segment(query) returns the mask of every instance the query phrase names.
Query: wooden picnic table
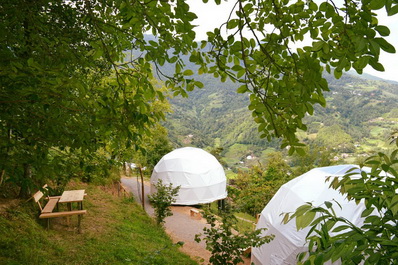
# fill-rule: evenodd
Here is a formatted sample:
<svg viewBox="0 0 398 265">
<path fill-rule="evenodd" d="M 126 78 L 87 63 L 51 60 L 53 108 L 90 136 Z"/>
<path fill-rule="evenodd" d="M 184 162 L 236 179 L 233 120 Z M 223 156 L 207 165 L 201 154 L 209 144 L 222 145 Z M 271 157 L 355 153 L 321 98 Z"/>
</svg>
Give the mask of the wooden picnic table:
<svg viewBox="0 0 398 265">
<path fill-rule="evenodd" d="M 67 190 L 62 193 L 61 197 L 58 202 L 61 203 L 67 203 L 67 207 L 68 211 L 72 211 L 72 203 L 76 202 L 78 205 L 78 210 L 83 210 L 83 202 L 85 194 L 85 190 Z M 80 232 L 81 215 L 78 215 L 78 224 L 79 230 Z M 67 216 L 67 223 L 69 226 L 70 222 L 70 218 L 71 217 Z"/>
<path fill-rule="evenodd" d="M 83 205 L 82 203 L 84 199 L 85 194 L 85 190 L 66 190 L 68 191 L 64 191 L 59 200 L 59 203 L 68 203 L 68 208 L 70 207 L 69 211 L 70 209 L 71 211 L 71 205 L 73 202 L 77 202 L 79 205 L 79 209 L 81 210 L 83 209 Z"/>
<path fill-rule="evenodd" d="M 48 203 L 43 207 L 39 200 L 45 196 L 42 191 L 36 192 L 33 196 L 34 202 L 38 203 L 41 213 L 39 217 L 41 219 L 47 219 L 47 229 L 51 228 L 50 227 L 50 219 L 58 217 L 66 217 L 68 225 L 70 224 L 70 216 L 74 215 L 78 215 L 78 229 L 81 234 L 81 223 L 82 215 L 86 214 L 87 210 L 83 210 L 83 202 L 85 194 L 85 190 L 72 190 L 68 191 L 64 191 L 61 196 L 47 196 Z M 54 211 L 55 207 L 58 210 L 58 203 L 67 203 L 68 211 Z M 72 210 L 72 205 L 75 201 L 78 205 L 79 210 Z M 47 185 L 43 185 L 43 189 L 47 189 Z"/>
</svg>

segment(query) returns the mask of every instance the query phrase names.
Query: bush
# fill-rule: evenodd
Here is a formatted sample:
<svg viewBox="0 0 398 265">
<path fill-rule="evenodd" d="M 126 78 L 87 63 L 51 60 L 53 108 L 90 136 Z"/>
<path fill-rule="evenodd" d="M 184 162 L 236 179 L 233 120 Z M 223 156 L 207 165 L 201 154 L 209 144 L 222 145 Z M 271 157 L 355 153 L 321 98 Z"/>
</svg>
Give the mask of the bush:
<svg viewBox="0 0 398 265">
<path fill-rule="evenodd" d="M 178 193 L 180 186 L 173 188 L 171 182 L 168 186 L 163 184 L 162 180 L 158 180 L 158 182 L 154 185 L 157 191 L 153 194 L 148 196 L 148 197 L 154 208 L 155 212 L 156 222 L 159 224 L 163 224 L 165 218 L 172 215 L 172 211 L 170 209 L 171 204 L 176 201 L 175 197 Z"/>
<path fill-rule="evenodd" d="M 259 234 L 265 229 L 259 229 L 254 231 L 246 232 L 242 234 L 238 234 L 236 231 L 237 218 L 231 213 L 225 212 L 221 214 L 222 217 L 220 221 L 214 214 L 204 212 L 203 214 L 210 226 L 203 229 L 203 235 L 199 234 L 195 235 L 195 239 L 198 243 L 203 239 L 206 243 L 206 249 L 211 252 L 210 263 L 214 265 L 237 264 L 243 262 L 242 256 L 246 249 L 250 247 L 258 247 L 271 241 L 274 237 L 273 235 L 263 237 Z"/>
<path fill-rule="evenodd" d="M 232 191 L 231 196 L 239 211 L 245 212 L 254 216 L 263 210 L 264 206 L 268 203 L 280 187 L 282 185 L 288 181 L 291 177 L 290 168 L 284 160 L 281 153 L 276 152 L 269 154 L 265 168 L 261 164 L 252 166 L 246 171 L 239 170 L 239 171 L 234 181 L 234 187 Z"/>
</svg>

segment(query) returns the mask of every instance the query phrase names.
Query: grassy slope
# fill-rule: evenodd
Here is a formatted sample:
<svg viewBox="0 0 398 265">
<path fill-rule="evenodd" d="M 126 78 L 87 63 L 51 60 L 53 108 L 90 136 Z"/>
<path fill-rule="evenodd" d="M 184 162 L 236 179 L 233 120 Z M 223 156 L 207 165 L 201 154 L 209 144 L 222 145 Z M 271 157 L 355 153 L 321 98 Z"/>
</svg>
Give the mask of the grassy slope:
<svg viewBox="0 0 398 265">
<path fill-rule="evenodd" d="M 77 218 L 73 218 L 71 227 L 66 226 L 64 218 L 54 219 L 52 230 L 47 231 L 41 221 L 37 219 L 37 206 L 30 203 L 25 203 L 10 210 L 0 212 L 0 264 L 185 264 L 197 264 L 186 255 L 178 251 L 178 246 L 174 246 L 164 231 L 151 220 L 131 198 L 118 197 L 102 187 L 82 184 L 74 184 L 68 189 L 85 189 L 88 195 L 85 200 L 85 207 L 88 211 L 82 222 L 83 234 L 77 234 L 75 229 Z"/>
</svg>

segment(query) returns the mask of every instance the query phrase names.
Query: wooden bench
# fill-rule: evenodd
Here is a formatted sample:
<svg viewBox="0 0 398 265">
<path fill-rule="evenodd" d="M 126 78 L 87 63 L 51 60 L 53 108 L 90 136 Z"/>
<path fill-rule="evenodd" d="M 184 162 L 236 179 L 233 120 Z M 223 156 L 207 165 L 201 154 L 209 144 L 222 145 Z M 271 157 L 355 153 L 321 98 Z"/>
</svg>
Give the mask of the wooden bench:
<svg viewBox="0 0 398 265">
<path fill-rule="evenodd" d="M 37 191 L 33 196 L 34 201 L 38 204 L 41 212 L 39 216 L 40 219 L 47 219 L 47 229 L 51 228 L 50 227 L 50 219 L 52 218 L 70 216 L 74 215 L 78 215 L 78 230 L 80 234 L 81 232 L 81 219 L 83 214 L 86 214 L 86 210 L 61 211 L 54 211 L 55 207 L 58 210 L 58 202 L 61 197 L 62 196 L 47 196 L 46 198 L 48 201 L 44 207 L 43 208 L 40 202 L 41 199 L 44 195 L 42 191 Z M 47 190 L 47 184 L 43 186 L 43 189 Z"/>
<path fill-rule="evenodd" d="M 192 208 L 190 210 L 190 215 L 191 217 L 195 217 L 195 216 L 199 218 L 201 218 L 201 214 L 199 210 Z"/>
</svg>

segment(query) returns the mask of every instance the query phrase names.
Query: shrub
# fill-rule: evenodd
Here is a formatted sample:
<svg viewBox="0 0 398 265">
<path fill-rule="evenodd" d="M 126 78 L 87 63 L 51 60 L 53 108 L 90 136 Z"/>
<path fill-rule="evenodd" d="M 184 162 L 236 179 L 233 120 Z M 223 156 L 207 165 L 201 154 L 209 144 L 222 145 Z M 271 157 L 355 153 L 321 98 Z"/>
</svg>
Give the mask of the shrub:
<svg viewBox="0 0 398 265">
<path fill-rule="evenodd" d="M 205 227 L 203 230 L 203 235 L 199 234 L 195 235 L 195 241 L 199 242 L 203 239 L 206 243 L 206 249 L 211 252 L 210 263 L 214 265 L 237 264 L 243 262 L 242 256 L 246 249 L 250 247 L 258 247 L 271 241 L 274 237 L 273 235 L 263 237 L 259 234 L 265 229 L 259 229 L 254 231 L 246 232 L 242 234 L 238 234 L 236 231 L 236 227 L 237 219 L 232 213 L 224 212 L 221 215 L 222 217 L 220 221 L 214 214 L 204 212 L 203 215 L 206 219 L 210 227 Z"/>
<path fill-rule="evenodd" d="M 158 181 L 155 185 L 157 191 L 153 194 L 148 196 L 148 197 L 154 208 L 155 212 L 156 222 L 159 224 L 163 224 L 165 218 L 172 215 L 172 211 L 170 209 L 171 204 L 176 201 L 175 197 L 178 193 L 180 186 L 173 188 L 171 183 L 168 185 L 163 185 L 162 179 Z"/>
</svg>

